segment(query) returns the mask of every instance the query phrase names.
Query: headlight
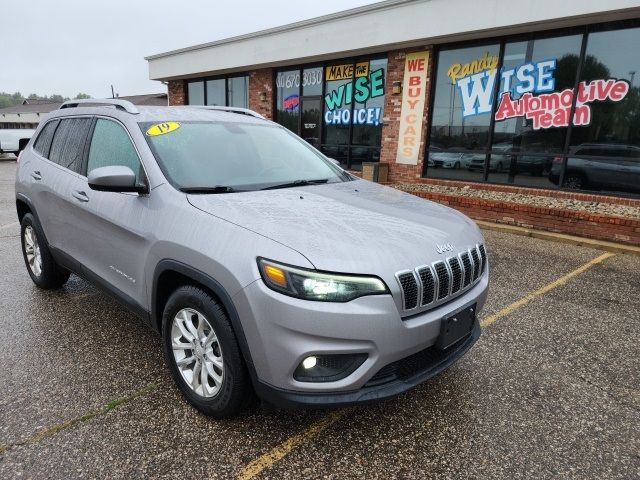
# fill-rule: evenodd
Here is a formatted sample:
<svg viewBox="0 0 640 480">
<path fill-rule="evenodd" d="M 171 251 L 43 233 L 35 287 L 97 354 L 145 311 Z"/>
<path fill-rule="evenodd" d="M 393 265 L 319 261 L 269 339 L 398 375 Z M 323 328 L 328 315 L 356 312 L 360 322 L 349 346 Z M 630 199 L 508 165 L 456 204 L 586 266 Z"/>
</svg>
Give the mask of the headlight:
<svg viewBox="0 0 640 480">
<path fill-rule="evenodd" d="M 326 273 L 290 266 L 259 258 L 258 265 L 262 278 L 267 286 L 274 290 L 287 295 L 308 300 L 335 302 L 346 302 L 362 296 L 390 293 L 382 279 L 375 277 Z"/>
</svg>

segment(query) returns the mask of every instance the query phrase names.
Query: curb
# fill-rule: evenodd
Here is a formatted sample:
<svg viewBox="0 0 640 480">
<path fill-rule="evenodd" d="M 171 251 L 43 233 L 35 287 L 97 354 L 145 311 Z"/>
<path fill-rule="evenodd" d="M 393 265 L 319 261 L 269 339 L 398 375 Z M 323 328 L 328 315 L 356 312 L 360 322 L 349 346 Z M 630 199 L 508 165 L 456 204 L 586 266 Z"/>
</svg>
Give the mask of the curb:
<svg viewBox="0 0 640 480">
<path fill-rule="evenodd" d="M 636 255 L 640 256 L 640 247 L 631 245 L 627 245 L 613 242 L 582 237 L 571 235 L 551 232 L 533 229 L 478 220 L 474 220 L 481 229 L 500 232 L 540 239 L 581 246 L 589 247 L 609 252 Z"/>
</svg>

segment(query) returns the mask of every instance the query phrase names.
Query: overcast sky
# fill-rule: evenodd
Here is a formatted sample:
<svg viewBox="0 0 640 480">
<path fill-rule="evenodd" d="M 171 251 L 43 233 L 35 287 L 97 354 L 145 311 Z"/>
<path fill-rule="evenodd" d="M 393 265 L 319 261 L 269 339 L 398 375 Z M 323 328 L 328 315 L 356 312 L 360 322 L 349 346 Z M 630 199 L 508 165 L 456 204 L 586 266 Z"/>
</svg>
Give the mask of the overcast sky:
<svg viewBox="0 0 640 480">
<path fill-rule="evenodd" d="M 285 0 L 235 0 L 229 1 L 207 0 L 114 0 L 103 2 L 80 0 L 2 0 L 0 7 L 0 91 L 43 95 L 60 94 L 71 98 L 81 91 L 95 98 L 111 97 L 110 84 L 122 96 L 166 91 L 166 87 L 158 82 L 148 80 L 148 67 L 144 56 L 277 26 L 375 2 L 375 0 L 323 0 L 307 1 Z"/>
</svg>

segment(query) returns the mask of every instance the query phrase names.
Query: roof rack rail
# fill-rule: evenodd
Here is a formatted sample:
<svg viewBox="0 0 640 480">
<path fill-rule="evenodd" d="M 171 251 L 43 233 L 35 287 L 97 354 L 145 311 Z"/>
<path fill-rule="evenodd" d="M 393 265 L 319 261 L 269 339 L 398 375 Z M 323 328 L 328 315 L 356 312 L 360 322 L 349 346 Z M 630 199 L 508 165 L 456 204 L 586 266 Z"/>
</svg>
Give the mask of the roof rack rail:
<svg viewBox="0 0 640 480">
<path fill-rule="evenodd" d="M 139 110 L 130 101 L 119 99 L 75 99 L 66 101 L 59 107 L 60 109 L 71 108 L 75 108 L 81 105 L 104 105 L 113 106 L 118 109 L 118 108 L 132 114 L 138 114 Z"/>
<path fill-rule="evenodd" d="M 236 107 L 218 106 L 213 106 L 191 105 L 186 105 L 183 107 L 192 108 L 196 108 L 209 110 L 222 111 L 232 113 L 242 114 L 262 119 L 266 118 L 259 113 L 252 110 L 245 108 Z"/>
</svg>

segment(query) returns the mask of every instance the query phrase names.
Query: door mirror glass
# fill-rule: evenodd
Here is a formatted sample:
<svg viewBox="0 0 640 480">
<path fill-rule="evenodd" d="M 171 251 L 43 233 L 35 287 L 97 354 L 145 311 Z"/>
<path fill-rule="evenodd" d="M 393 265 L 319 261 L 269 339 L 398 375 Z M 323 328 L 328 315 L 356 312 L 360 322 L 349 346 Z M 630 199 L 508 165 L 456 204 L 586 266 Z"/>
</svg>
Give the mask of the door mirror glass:
<svg viewBox="0 0 640 480">
<path fill-rule="evenodd" d="M 125 166 L 107 166 L 94 169 L 89 172 L 88 179 L 88 183 L 90 188 L 97 191 L 120 192 L 135 192 L 142 193 L 145 187 L 136 186 L 136 176 L 130 168 Z"/>
</svg>

